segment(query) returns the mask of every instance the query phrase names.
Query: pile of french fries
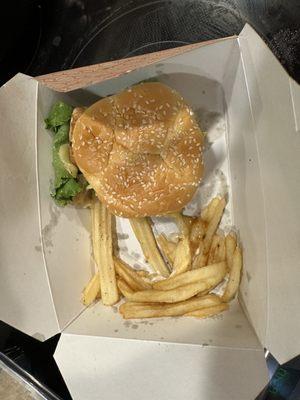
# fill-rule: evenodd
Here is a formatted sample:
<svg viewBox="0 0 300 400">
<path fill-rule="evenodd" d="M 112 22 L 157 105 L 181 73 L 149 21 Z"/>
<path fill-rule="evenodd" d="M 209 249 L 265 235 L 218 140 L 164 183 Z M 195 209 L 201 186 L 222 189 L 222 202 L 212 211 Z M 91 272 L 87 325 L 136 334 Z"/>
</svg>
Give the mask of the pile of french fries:
<svg viewBox="0 0 300 400">
<path fill-rule="evenodd" d="M 92 203 L 91 209 L 92 219 L 92 238 L 94 259 L 97 266 L 96 272 L 83 291 L 82 300 L 86 306 L 101 298 L 104 305 L 111 306 L 125 298 L 119 308 L 121 315 L 126 319 L 181 316 L 204 318 L 218 314 L 230 308 L 228 304 L 235 296 L 240 283 L 242 268 L 242 252 L 235 233 L 231 232 L 225 235 L 218 229 L 226 203 L 224 198 L 216 197 L 206 206 L 198 217 L 188 217 L 178 213 L 168 215 L 176 221 L 179 233 L 176 241 L 162 234 L 156 237 L 153 232 L 150 218 L 140 218 L 130 219 L 131 226 L 140 244 L 145 257 L 152 269 L 153 273 L 143 270 L 136 270 L 127 264 L 120 258 L 113 238 L 112 217 L 105 206 L 96 199 Z M 212 293 L 217 286 L 222 288 L 221 294 Z"/>
</svg>

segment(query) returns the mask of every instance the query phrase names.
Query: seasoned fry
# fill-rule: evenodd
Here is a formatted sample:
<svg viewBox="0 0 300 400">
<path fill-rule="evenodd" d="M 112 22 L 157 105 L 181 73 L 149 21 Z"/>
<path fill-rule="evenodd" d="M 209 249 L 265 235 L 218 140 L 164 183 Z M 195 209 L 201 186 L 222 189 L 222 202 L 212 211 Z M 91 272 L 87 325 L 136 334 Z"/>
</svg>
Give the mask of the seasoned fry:
<svg viewBox="0 0 300 400">
<path fill-rule="evenodd" d="M 111 223 L 112 229 L 112 238 L 113 254 L 116 256 L 118 256 L 119 252 L 119 248 L 117 232 L 116 222 L 116 218 L 113 214 L 111 217 L 112 219 Z"/>
<path fill-rule="evenodd" d="M 226 254 L 225 243 L 225 239 L 223 235 L 221 235 L 220 238 L 218 247 L 216 250 L 215 255 L 214 262 L 219 262 L 226 261 Z"/>
<path fill-rule="evenodd" d="M 224 198 L 222 198 L 214 209 L 215 212 L 209 222 L 207 228 L 204 239 L 203 240 L 203 250 L 204 254 L 207 254 L 209 250 L 211 243 L 213 237 L 217 229 L 221 219 L 226 203 Z"/>
<path fill-rule="evenodd" d="M 92 230 L 92 246 L 94 259 L 98 269 L 99 267 L 99 255 L 96 251 L 95 238 L 96 231 L 95 218 L 95 204 L 96 200 L 94 198 L 92 204 L 91 208 L 91 212 Z"/>
<path fill-rule="evenodd" d="M 156 272 L 166 277 L 169 276 L 169 270 L 159 251 L 150 223 L 148 218 L 131 218 L 130 221 L 133 230 L 140 244 L 146 259 L 150 264 Z"/>
<path fill-rule="evenodd" d="M 214 294 L 205 296 L 194 298 L 180 302 L 171 304 L 152 304 L 140 303 L 128 302 L 124 303 L 119 307 L 119 311 L 125 319 L 136 318 L 145 318 L 162 317 L 179 316 L 191 311 L 198 310 L 203 308 L 210 307 L 220 304 L 221 302 L 220 298 Z"/>
<path fill-rule="evenodd" d="M 111 216 L 106 207 L 98 201 L 95 201 L 94 206 L 94 227 L 95 231 L 94 246 L 95 257 L 96 261 L 99 266 L 100 280 L 102 300 L 104 305 L 112 305 L 116 303 L 119 298 L 117 286 L 113 259 L 111 221 Z"/>
<path fill-rule="evenodd" d="M 175 254 L 173 269 L 173 271 L 172 275 L 176 275 L 184 272 L 190 269 L 191 267 L 191 250 L 189 241 L 188 237 L 184 236 L 179 242 L 176 247 Z"/>
<path fill-rule="evenodd" d="M 116 271 L 121 278 L 134 290 L 136 291 L 140 290 L 151 289 L 151 284 L 146 282 L 143 278 L 138 275 L 136 271 L 119 258 L 114 256 L 114 260 Z"/>
<path fill-rule="evenodd" d="M 117 280 L 117 286 L 121 293 L 124 297 L 127 297 L 135 293 L 132 289 L 123 279 L 119 278 Z"/>
<path fill-rule="evenodd" d="M 173 242 L 168 240 L 164 234 L 160 234 L 156 239 L 162 252 L 171 266 L 173 266 L 175 255 L 176 243 Z"/>
<path fill-rule="evenodd" d="M 199 218 L 195 219 L 192 225 L 190 233 L 190 239 L 193 245 L 197 245 L 199 242 L 199 241 L 203 240 L 205 233 L 205 224 L 201 217 L 197 217 Z"/>
<path fill-rule="evenodd" d="M 195 220 L 195 218 L 190 216 L 182 215 L 183 219 L 184 222 L 189 232 L 190 232 L 193 224 Z"/>
<path fill-rule="evenodd" d="M 173 303 L 186 300 L 196 295 L 201 292 L 214 288 L 223 278 L 220 279 L 220 274 L 219 276 L 215 276 L 199 282 L 193 283 L 183 286 L 177 287 L 173 289 L 169 290 L 158 290 L 154 289 L 132 293 L 125 297 L 130 301 L 139 302 L 150 302 L 157 303 L 155 302 Z"/>
<path fill-rule="evenodd" d="M 215 305 L 210 307 L 204 308 L 186 313 L 186 314 L 183 315 L 185 316 L 200 318 L 205 318 L 213 316 L 218 314 L 226 310 L 228 310 L 229 306 L 227 303 L 220 303 L 222 304 Z"/>
<path fill-rule="evenodd" d="M 199 282 L 199 281 L 203 281 L 215 277 L 219 282 L 225 277 L 226 271 L 226 262 L 222 262 L 203 267 L 198 269 L 191 270 L 175 276 L 171 277 L 167 279 L 156 282 L 153 284 L 153 288 L 159 290 L 169 290 L 186 285 Z"/>
<path fill-rule="evenodd" d="M 82 293 L 82 303 L 86 306 L 88 306 L 93 303 L 96 299 L 101 297 L 100 281 L 99 274 L 95 273 L 88 283 L 86 287 L 84 289 Z"/>
<path fill-rule="evenodd" d="M 229 279 L 224 293 L 222 297 L 222 301 L 227 302 L 234 298 L 238 290 L 241 276 L 242 266 L 242 252 L 239 246 L 237 246 L 235 250 L 233 255 L 232 266 L 229 273 Z"/>
<path fill-rule="evenodd" d="M 218 249 L 220 243 L 220 239 L 221 239 L 220 235 L 216 234 L 213 237 L 211 245 L 209 250 L 208 259 L 208 264 L 212 264 L 213 263 L 218 261 L 215 261 L 216 255 L 216 253 Z"/>
<path fill-rule="evenodd" d="M 218 197 L 214 197 L 207 206 L 202 210 L 201 215 L 202 220 L 208 223 L 209 222 L 210 222 L 212 218 L 215 213 L 215 210 L 218 205 L 220 201 L 220 198 Z"/>
<path fill-rule="evenodd" d="M 180 239 L 176 247 L 174 256 L 173 271 L 173 275 L 178 274 L 187 270 L 191 268 L 192 257 L 190 244 L 189 237 L 189 229 L 181 213 L 174 213 L 169 215 L 175 219 L 177 225 L 180 231 Z"/>
<path fill-rule="evenodd" d="M 227 265 L 229 269 L 229 271 L 232 267 L 233 260 L 233 256 L 236 246 L 237 242 L 236 235 L 234 232 L 232 232 L 226 236 L 225 241 L 226 255 Z"/>
</svg>

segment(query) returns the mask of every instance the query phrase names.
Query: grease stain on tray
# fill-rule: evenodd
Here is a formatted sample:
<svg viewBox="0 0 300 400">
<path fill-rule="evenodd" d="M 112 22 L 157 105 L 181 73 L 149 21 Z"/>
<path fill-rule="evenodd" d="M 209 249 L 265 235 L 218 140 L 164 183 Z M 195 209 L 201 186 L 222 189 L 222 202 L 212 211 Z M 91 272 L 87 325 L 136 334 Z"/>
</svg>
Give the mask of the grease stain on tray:
<svg viewBox="0 0 300 400">
<path fill-rule="evenodd" d="M 57 226 L 59 218 L 61 214 L 61 212 L 58 208 L 57 206 L 52 203 L 50 203 L 49 208 L 50 217 L 50 221 L 46 224 L 42 230 L 42 235 L 45 247 L 53 247 L 52 237 L 52 233 L 55 227 Z"/>
</svg>

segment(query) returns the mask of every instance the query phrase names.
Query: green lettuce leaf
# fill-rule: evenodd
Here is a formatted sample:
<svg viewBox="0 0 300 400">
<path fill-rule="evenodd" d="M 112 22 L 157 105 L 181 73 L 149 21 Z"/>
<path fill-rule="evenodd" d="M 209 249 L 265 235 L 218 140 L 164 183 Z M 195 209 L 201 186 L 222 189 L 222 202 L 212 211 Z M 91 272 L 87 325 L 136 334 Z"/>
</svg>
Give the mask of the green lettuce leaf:
<svg viewBox="0 0 300 400">
<path fill-rule="evenodd" d="M 58 127 L 57 131 L 54 136 L 53 141 L 53 145 L 56 147 L 60 147 L 60 145 L 64 144 L 69 142 L 69 133 L 70 125 L 66 123 Z"/>
<path fill-rule="evenodd" d="M 51 195 L 55 198 L 55 199 L 57 203 L 58 204 L 63 206 L 71 202 L 74 197 L 79 193 L 82 191 L 82 186 L 73 178 L 69 179 L 68 179 L 54 192 L 56 193 Z"/>
<path fill-rule="evenodd" d="M 59 101 L 60 102 L 55 103 L 52 108 L 49 115 L 48 116 L 45 120 L 46 126 L 47 129 L 51 129 L 55 132 L 57 131 L 59 126 L 69 123 L 73 111 L 73 107 L 63 102 Z"/>
<path fill-rule="evenodd" d="M 52 163 L 54 170 L 55 179 L 54 180 L 54 189 L 58 189 L 67 179 L 71 179 L 72 177 L 70 173 L 66 170 L 63 164 L 60 159 L 58 152 L 59 152 L 59 146 L 54 145 L 52 151 Z"/>
<path fill-rule="evenodd" d="M 58 205 L 64 206 L 72 202 L 73 198 L 86 187 L 86 182 L 82 178 L 80 173 L 76 179 L 71 176 L 71 175 L 66 169 L 59 156 L 59 152 L 60 146 L 69 142 L 69 137 L 70 121 L 73 109 L 71 106 L 62 102 L 56 102 L 53 106 L 48 117 L 45 120 L 46 128 L 54 131 L 52 151 L 52 163 L 54 171 L 54 183 L 51 191 L 51 195 Z"/>
</svg>

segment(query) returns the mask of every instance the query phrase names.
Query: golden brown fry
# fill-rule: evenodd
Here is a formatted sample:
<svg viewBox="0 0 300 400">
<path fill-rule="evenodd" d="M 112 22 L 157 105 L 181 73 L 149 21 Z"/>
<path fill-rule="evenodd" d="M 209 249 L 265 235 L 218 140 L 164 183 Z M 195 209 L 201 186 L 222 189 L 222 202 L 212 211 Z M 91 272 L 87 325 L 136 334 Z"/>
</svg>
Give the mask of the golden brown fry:
<svg viewBox="0 0 300 400">
<path fill-rule="evenodd" d="M 201 292 L 214 288 L 222 279 L 220 280 L 219 276 L 215 276 L 199 282 L 193 283 L 183 286 L 177 287 L 173 289 L 169 290 L 158 290 L 154 289 L 132 293 L 128 293 L 126 297 L 129 301 L 140 302 L 154 303 L 158 302 L 163 303 L 173 303 L 186 300 L 196 295 Z"/>
<path fill-rule="evenodd" d="M 119 311 L 125 319 L 136 318 L 145 318 L 162 317 L 179 316 L 189 312 L 203 308 L 210 307 L 217 305 L 221 303 L 221 301 L 219 297 L 215 295 L 208 295 L 206 296 L 194 298 L 180 302 L 171 304 L 152 304 L 140 303 L 128 302 L 124 303 L 119 307 Z"/>
<path fill-rule="evenodd" d="M 218 261 L 215 261 L 216 255 L 216 253 L 218 249 L 220 243 L 220 239 L 221 239 L 220 235 L 216 234 L 213 237 L 211 245 L 209 250 L 208 259 L 208 264 L 212 264 L 213 263 Z"/>
<path fill-rule="evenodd" d="M 175 255 L 176 243 L 169 241 L 164 234 L 160 234 L 156 239 L 163 254 L 166 258 L 170 265 L 171 266 L 173 266 Z"/>
<path fill-rule="evenodd" d="M 88 283 L 86 287 L 84 289 L 82 293 L 82 303 L 86 306 L 88 306 L 93 303 L 96 299 L 101 297 L 100 281 L 99 274 L 95 273 Z"/>
<path fill-rule="evenodd" d="M 223 235 L 221 235 L 220 238 L 219 245 L 216 251 L 215 255 L 214 262 L 219 262 L 226 261 L 226 254 L 225 243 L 225 239 Z"/>
<path fill-rule="evenodd" d="M 204 222 L 210 222 L 210 221 L 215 213 L 215 210 L 220 201 L 220 198 L 218 197 L 214 197 L 210 202 L 202 211 L 201 213 L 201 217 Z"/>
<path fill-rule="evenodd" d="M 131 218 L 130 221 L 133 230 L 140 244 L 146 259 L 150 264 L 156 272 L 166 277 L 169 276 L 169 270 L 159 250 L 148 218 Z"/>
<path fill-rule="evenodd" d="M 114 257 L 115 267 L 117 272 L 123 280 L 125 280 L 130 287 L 134 290 L 136 291 L 140 290 L 151 289 L 152 285 L 151 284 L 146 282 L 143 278 L 138 275 L 136 271 L 119 258 L 118 257 Z"/>
<path fill-rule="evenodd" d="M 94 224 L 95 234 L 94 243 L 95 247 L 94 249 L 96 262 L 99 266 L 100 279 L 102 300 L 104 305 L 112 305 L 116 303 L 119 298 L 116 280 L 113 258 L 112 241 L 111 220 L 111 216 L 104 204 L 100 203 L 99 201 L 95 201 L 94 206 Z"/>
<path fill-rule="evenodd" d="M 191 250 L 189 240 L 187 236 L 184 236 L 178 243 L 176 247 L 173 267 L 173 271 L 172 275 L 176 275 L 184 272 L 190 269 L 191 267 Z"/>
<path fill-rule="evenodd" d="M 95 204 L 96 200 L 94 198 L 92 204 L 91 209 L 91 213 L 92 231 L 92 246 L 94 259 L 98 269 L 99 267 L 99 259 L 98 255 L 96 251 L 95 240 L 96 229 L 95 222 Z"/>
<path fill-rule="evenodd" d="M 229 273 L 229 279 L 224 293 L 222 297 L 222 301 L 227 302 L 234 298 L 238 290 L 240 282 L 243 261 L 242 260 L 242 252 L 239 246 L 237 246 L 235 250 L 233 255 L 232 266 Z"/>
<path fill-rule="evenodd" d="M 192 225 L 190 233 L 190 239 L 193 244 L 196 245 L 202 240 L 203 240 L 205 233 L 205 224 L 201 217 L 197 217 L 199 218 L 195 219 Z"/>
<path fill-rule="evenodd" d="M 139 270 L 135 270 L 135 271 L 139 276 L 143 278 L 147 278 L 149 276 L 149 272 L 145 270 L 141 270 L 143 269 Z"/>
<path fill-rule="evenodd" d="M 160 275 L 156 273 L 153 273 L 148 275 L 148 279 L 151 281 L 154 281 L 161 278 L 161 275 Z"/>
<path fill-rule="evenodd" d="M 115 261 L 115 269 L 118 276 L 134 291 L 144 290 L 131 278 L 131 277 L 127 272 L 127 271 L 119 267 L 119 266 Z"/>
<path fill-rule="evenodd" d="M 120 291 L 124 297 L 127 297 L 135 293 L 132 289 L 123 279 L 119 278 L 117 280 L 117 286 Z"/>
<path fill-rule="evenodd" d="M 116 218 L 114 215 L 111 216 L 112 220 L 111 224 L 112 226 L 112 236 L 113 254 L 116 256 L 120 255 L 119 254 L 119 250 L 118 237 L 117 233 Z"/>
<path fill-rule="evenodd" d="M 226 310 L 228 310 L 229 306 L 227 303 L 220 303 L 222 304 L 215 305 L 210 307 L 204 308 L 186 313 L 186 314 L 183 315 L 185 316 L 200 318 L 205 318 L 213 316 L 218 314 Z"/>
<path fill-rule="evenodd" d="M 174 213 L 169 216 L 174 218 L 178 227 L 180 231 L 180 239 L 176 247 L 174 257 L 173 270 L 173 274 L 178 274 L 187 270 L 191 268 L 192 256 L 190 244 L 189 239 L 189 229 L 181 213 Z"/>
<path fill-rule="evenodd" d="M 232 269 L 233 256 L 237 243 L 236 234 L 233 232 L 232 232 L 226 236 L 225 241 L 226 255 L 227 265 L 230 271 L 231 267 Z"/>
<path fill-rule="evenodd" d="M 197 250 L 196 250 L 194 258 L 192 262 L 192 269 L 195 269 L 200 268 L 207 265 L 208 263 L 208 254 L 204 254 L 204 252 L 203 241 L 201 241 L 198 246 Z"/>
<path fill-rule="evenodd" d="M 202 292 L 201 292 L 194 297 L 201 297 L 205 296 L 209 294 L 211 289 L 207 290 L 206 290 Z"/>
<path fill-rule="evenodd" d="M 222 198 L 218 203 L 214 210 L 215 211 L 207 226 L 205 236 L 203 240 L 203 253 L 206 254 L 208 253 L 211 243 L 213 237 L 217 229 L 221 219 L 226 203 L 224 198 Z"/>
<path fill-rule="evenodd" d="M 184 221 L 189 232 L 190 232 L 193 224 L 195 220 L 195 218 L 190 216 L 182 215 Z"/>
<path fill-rule="evenodd" d="M 168 216 L 174 219 L 175 219 L 175 221 L 181 234 L 181 236 L 185 236 L 188 237 L 189 235 L 189 229 L 186 223 L 182 214 L 180 213 L 170 213 L 172 214 L 168 214 Z"/>
<path fill-rule="evenodd" d="M 169 290 L 186 285 L 206 280 L 210 278 L 216 278 L 219 283 L 225 277 L 226 271 L 226 262 L 222 262 L 203 267 L 198 269 L 191 270 L 178 275 L 167 278 L 167 279 L 156 282 L 153 284 L 153 288 L 159 290 Z"/>
</svg>

